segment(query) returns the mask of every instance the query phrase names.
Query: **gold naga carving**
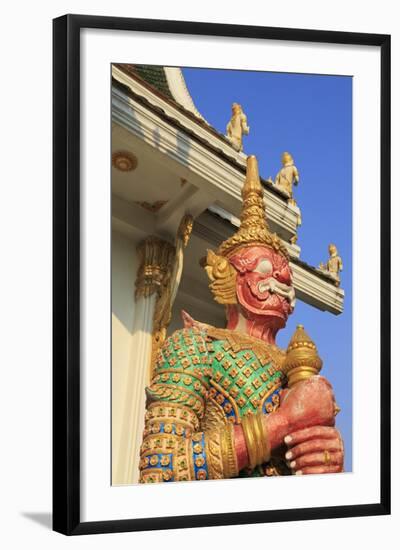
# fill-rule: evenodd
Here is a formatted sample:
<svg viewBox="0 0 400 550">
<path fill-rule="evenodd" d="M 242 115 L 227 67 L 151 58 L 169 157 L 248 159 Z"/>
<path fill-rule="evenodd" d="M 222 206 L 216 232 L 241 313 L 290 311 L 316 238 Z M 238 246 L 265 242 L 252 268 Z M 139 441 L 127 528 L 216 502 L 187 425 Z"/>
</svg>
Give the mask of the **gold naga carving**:
<svg viewBox="0 0 400 550">
<path fill-rule="evenodd" d="M 226 131 L 226 136 L 235 150 L 239 152 L 243 151 L 243 135 L 248 135 L 250 130 L 249 126 L 247 124 L 247 118 L 242 109 L 241 105 L 237 103 L 232 103 L 232 116 L 227 126 Z"/>
<path fill-rule="evenodd" d="M 175 253 L 175 247 L 167 242 L 157 237 L 152 235 L 143 240 L 137 247 L 137 251 L 140 258 L 140 264 L 135 284 L 136 288 L 136 299 L 142 296 L 148 297 L 157 292 L 160 297 L 167 286 Z"/>
<path fill-rule="evenodd" d="M 293 197 L 293 184 L 297 185 L 299 181 L 299 173 L 294 163 L 293 158 L 289 152 L 284 152 L 281 157 L 282 167 L 276 176 L 275 181 L 275 186 L 282 191 L 287 195 L 289 200 L 294 202 Z"/>
<path fill-rule="evenodd" d="M 339 256 L 337 248 L 332 242 L 328 247 L 329 257 L 327 263 L 320 263 L 318 269 L 322 272 L 330 276 L 334 281 L 336 286 L 340 286 L 340 273 L 343 269 L 343 265 L 342 258 Z"/>
<path fill-rule="evenodd" d="M 156 303 L 154 315 L 152 347 L 151 370 L 153 369 L 158 351 L 165 340 L 166 336 L 166 332 L 171 319 L 172 306 L 176 297 L 182 274 L 183 266 L 184 250 L 188 243 L 193 227 L 193 218 L 190 214 L 185 214 L 182 219 L 178 228 L 175 240 L 175 246 L 169 245 L 173 251 L 169 260 L 168 273 L 160 290 L 158 298 Z"/>
</svg>

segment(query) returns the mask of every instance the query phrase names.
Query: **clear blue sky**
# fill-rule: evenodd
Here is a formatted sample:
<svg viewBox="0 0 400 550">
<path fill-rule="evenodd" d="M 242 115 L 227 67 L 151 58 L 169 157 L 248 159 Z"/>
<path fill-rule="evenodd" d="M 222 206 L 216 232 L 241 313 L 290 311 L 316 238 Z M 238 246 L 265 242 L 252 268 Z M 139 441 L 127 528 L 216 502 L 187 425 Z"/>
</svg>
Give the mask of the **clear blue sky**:
<svg viewBox="0 0 400 550">
<path fill-rule="evenodd" d="M 186 82 L 196 106 L 210 124 L 223 133 L 231 114 L 231 104 L 238 101 L 249 119 L 250 135 L 244 138 L 244 153 L 257 155 L 261 176 L 274 178 L 280 167 L 280 156 L 283 151 L 290 151 L 300 174 L 300 184 L 295 190 L 295 198 L 302 212 L 302 225 L 299 229 L 298 244 L 301 248 L 301 259 L 314 266 L 327 259 L 329 242 L 335 243 L 343 260 L 342 286 L 345 291 L 344 313 L 338 316 L 317 310 L 299 301 L 286 327 L 278 337 L 278 345 L 286 347 L 296 325 L 301 322 L 316 343 L 324 363 L 322 373 L 333 385 L 338 403 L 342 410 L 337 417 L 337 425 L 343 434 L 345 445 L 345 469 L 350 472 L 352 465 L 352 81 L 351 77 L 198 69 L 183 69 Z"/>
</svg>

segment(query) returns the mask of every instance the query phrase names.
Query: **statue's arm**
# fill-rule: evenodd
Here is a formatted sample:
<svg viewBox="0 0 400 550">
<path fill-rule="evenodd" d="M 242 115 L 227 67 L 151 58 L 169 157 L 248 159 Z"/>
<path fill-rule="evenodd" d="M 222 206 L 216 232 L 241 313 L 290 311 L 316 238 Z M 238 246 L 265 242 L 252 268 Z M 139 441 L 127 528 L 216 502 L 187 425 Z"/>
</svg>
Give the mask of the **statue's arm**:
<svg viewBox="0 0 400 550">
<path fill-rule="evenodd" d="M 206 399 L 212 367 L 211 345 L 202 329 L 191 328 L 178 331 L 168 338 L 160 351 L 153 379 L 147 390 L 147 407 L 140 464 L 140 482 L 179 481 L 235 477 L 238 473 L 234 442 L 234 433 L 232 424 L 221 430 L 201 431 L 200 423 L 205 411 Z"/>
<path fill-rule="evenodd" d="M 248 135 L 250 130 L 249 126 L 247 124 L 247 116 L 243 113 L 241 118 L 242 124 L 242 128 L 243 134 Z"/>
<path fill-rule="evenodd" d="M 293 166 L 293 171 L 294 181 L 296 185 L 298 184 L 299 180 L 299 173 L 296 166 Z"/>
</svg>

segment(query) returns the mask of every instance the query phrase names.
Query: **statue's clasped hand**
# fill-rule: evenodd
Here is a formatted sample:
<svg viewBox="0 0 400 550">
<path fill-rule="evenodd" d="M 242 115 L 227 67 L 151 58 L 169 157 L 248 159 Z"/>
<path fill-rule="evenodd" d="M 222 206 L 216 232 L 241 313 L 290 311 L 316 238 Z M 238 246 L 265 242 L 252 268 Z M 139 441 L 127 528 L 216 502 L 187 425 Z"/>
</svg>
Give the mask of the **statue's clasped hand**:
<svg viewBox="0 0 400 550">
<path fill-rule="evenodd" d="M 271 425 L 272 436 L 277 448 L 284 443 L 286 447 L 285 458 L 289 466 L 296 475 L 334 473 L 343 471 L 344 452 L 342 439 L 340 433 L 334 426 L 337 407 L 330 383 L 323 376 L 314 376 L 304 381 L 300 382 L 284 393 L 281 408 L 268 419 L 267 424 Z"/>
<path fill-rule="evenodd" d="M 285 457 L 291 469 L 296 475 L 307 474 L 313 474 L 336 473 L 343 471 L 343 460 L 344 456 L 342 439 L 338 430 L 334 427 L 322 426 L 314 426 L 314 427 L 303 429 L 286 436 L 284 440 L 288 447 Z"/>
</svg>

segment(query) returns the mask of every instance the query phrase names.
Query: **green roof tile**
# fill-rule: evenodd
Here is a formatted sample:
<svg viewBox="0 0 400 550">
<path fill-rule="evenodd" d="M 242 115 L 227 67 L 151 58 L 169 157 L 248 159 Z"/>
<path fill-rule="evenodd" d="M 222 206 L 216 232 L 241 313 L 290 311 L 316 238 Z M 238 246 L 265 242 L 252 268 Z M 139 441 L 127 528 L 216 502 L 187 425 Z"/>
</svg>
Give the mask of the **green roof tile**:
<svg viewBox="0 0 400 550">
<path fill-rule="evenodd" d="M 163 66 L 141 65 L 131 65 L 132 68 L 136 73 L 140 77 L 170 99 L 174 99 L 169 88 L 167 80 L 165 74 Z"/>
</svg>

